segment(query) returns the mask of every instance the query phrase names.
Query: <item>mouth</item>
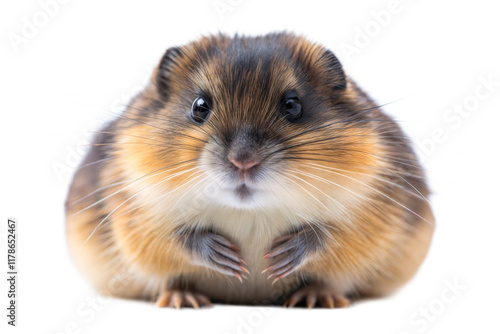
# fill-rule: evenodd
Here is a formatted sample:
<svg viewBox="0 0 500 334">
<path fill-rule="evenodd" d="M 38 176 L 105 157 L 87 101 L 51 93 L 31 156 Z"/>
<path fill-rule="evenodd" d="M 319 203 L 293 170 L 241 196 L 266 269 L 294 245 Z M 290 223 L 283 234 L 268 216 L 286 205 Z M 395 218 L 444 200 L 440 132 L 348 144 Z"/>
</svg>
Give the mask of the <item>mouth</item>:
<svg viewBox="0 0 500 334">
<path fill-rule="evenodd" d="M 238 198 L 242 201 L 249 200 L 252 196 L 255 191 L 251 189 L 244 183 L 243 184 L 238 186 L 235 190 L 235 193 L 237 197 Z"/>
<path fill-rule="evenodd" d="M 221 190 L 214 198 L 214 200 L 227 206 L 242 209 L 252 209 L 258 207 L 263 207 L 268 205 L 273 202 L 271 194 L 267 190 L 246 182 L 241 182 L 241 183 L 226 185 L 220 188 Z"/>
</svg>

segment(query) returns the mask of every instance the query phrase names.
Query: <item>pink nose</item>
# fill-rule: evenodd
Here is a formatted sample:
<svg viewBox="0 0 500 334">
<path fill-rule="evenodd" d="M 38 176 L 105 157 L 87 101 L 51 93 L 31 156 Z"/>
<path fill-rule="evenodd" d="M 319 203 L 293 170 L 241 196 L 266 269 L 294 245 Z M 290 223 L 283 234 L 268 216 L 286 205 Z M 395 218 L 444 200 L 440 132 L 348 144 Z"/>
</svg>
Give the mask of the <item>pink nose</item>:
<svg viewBox="0 0 500 334">
<path fill-rule="evenodd" d="M 258 165 L 259 162 L 255 160 L 247 160 L 241 161 L 237 159 L 233 158 L 230 158 L 231 163 L 239 169 L 243 171 L 246 171 L 257 165 Z"/>
</svg>

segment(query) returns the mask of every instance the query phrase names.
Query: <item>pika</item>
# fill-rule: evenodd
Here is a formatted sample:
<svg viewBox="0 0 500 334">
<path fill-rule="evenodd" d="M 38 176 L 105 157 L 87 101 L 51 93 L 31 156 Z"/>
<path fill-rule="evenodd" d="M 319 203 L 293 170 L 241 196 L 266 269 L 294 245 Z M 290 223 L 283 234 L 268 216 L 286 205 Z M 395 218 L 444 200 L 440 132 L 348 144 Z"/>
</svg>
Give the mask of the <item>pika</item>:
<svg viewBox="0 0 500 334">
<path fill-rule="evenodd" d="M 392 293 L 414 275 L 428 252 L 434 229 L 434 221 L 425 174 L 408 140 L 397 123 L 381 111 L 380 107 L 347 76 L 335 55 L 327 48 L 290 33 L 273 33 L 258 37 L 217 35 L 205 37 L 185 45 L 168 49 L 156 67 L 149 83 L 130 103 L 124 112 L 100 131 L 72 181 L 66 203 L 66 232 L 70 251 L 78 266 L 97 290 L 112 296 L 150 299 L 161 307 L 200 307 L 217 303 L 325 307 L 345 307 L 353 300 L 367 296 L 382 296 Z"/>
</svg>

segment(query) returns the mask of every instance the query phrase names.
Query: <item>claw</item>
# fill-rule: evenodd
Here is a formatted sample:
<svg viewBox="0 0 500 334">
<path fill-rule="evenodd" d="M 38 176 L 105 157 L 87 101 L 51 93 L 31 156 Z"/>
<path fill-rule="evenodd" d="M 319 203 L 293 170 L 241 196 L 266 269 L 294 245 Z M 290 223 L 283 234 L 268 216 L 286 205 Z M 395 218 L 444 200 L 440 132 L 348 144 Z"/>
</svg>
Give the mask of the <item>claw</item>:
<svg viewBox="0 0 500 334">
<path fill-rule="evenodd" d="M 193 294 L 192 294 L 188 292 L 185 295 L 186 299 L 195 309 L 199 309 L 199 305 L 196 299 Z"/>
<path fill-rule="evenodd" d="M 287 234 L 276 238 L 273 242 L 270 250 L 264 255 L 264 259 L 271 259 L 270 265 L 262 271 L 262 274 L 268 273 L 270 278 L 275 277 L 273 284 L 287 276 L 299 268 L 305 259 L 318 249 L 321 243 L 321 233 L 315 231 L 310 227 L 305 227 L 297 232 Z"/>
<path fill-rule="evenodd" d="M 309 308 L 309 309 L 313 308 L 316 303 L 317 297 L 315 296 L 317 295 L 311 294 L 307 296 L 306 305 L 307 303 L 307 308 Z"/>
<path fill-rule="evenodd" d="M 342 296 L 339 296 L 335 298 L 335 306 L 340 308 L 344 308 L 349 306 L 350 303 L 348 299 Z"/>
<path fill-rule="evenodd" d="M 176 309 L 180 309 L 181 308 L 182 300 L 180 293 L 181 292 L 174 292 L 172 298 L 171 302 Z"/>
<path fill-rule="evenodd" d="M 324 307 L 329 308 L 334 308 L 335 304 L 334 303 L 334 299 L 329 295 L 326 295 L 322 301 L 321 305 Z"/>
<path fill-rule="evenodd" d="M 243 283 L 242 277 L 237 273 L 234 273 L 234 276 L 241 282 L 239 283 Z"/>
<path fill-rule="evenodd" d="M 156 306 L 159 307 L 166 307 L 169 303 L 171 295 L 170 291 L 167 291 L 161 295 L 160 296 L 156 302 Z"/>
<path fill-rule="evenodd" d="M 194 255 L 199 264 L 203 265 L 210 269 L 214 270 L 226 275 L 234 276 L 242 282 L 241 273 L 249 273 L 249 271 L 246 267 L 247 263 L 242 258 L 240 254 L 240 249 L 232 242 L 222 235 L 211 232 L 198 232 L 194 231 L 186 236 L 186 242 L 183 243 Z"/>
<path fill-rule="evenodd" d="M 212 306 L 212 304 L 208 298 L 203 295 L 199 294 L 196 295 L 196 296 L 202 305 L 208 306 Z"/>
</svg>

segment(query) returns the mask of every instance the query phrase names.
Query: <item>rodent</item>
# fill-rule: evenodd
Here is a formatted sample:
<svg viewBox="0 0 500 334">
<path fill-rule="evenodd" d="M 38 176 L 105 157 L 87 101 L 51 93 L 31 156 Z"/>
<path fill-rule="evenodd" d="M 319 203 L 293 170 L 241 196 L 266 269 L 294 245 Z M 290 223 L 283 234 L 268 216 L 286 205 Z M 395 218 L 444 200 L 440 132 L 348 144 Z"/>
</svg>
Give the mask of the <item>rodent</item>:
<svg viewBox="0 0 500 334">
<path fill-rule="evenodd" d="M 207 36 L 185 45 L 168 49 L 155 69 L 149 83 L 130 103 L 125 111 L 101 130 L 73 179 L 66 202 L 66 231 L 70 250 L 79 267 L 99 292 L 119 297 L 151 299 L 159 306 L 196 308 L 214 303 L 247 304 L 281 304 L 287 306 L 343 307 L 363 296 L 386 296 L 413 277 L 428 252 L 435 224 L 428 197 L 430 193 L 424 172 L 408 140 L 397 123 L 381 111 L 380 107 L 346 75 L 339 61 L 330 50 L 293 33 L 272 33 L 257 37 L 217 35 Z"/>
</svg>

